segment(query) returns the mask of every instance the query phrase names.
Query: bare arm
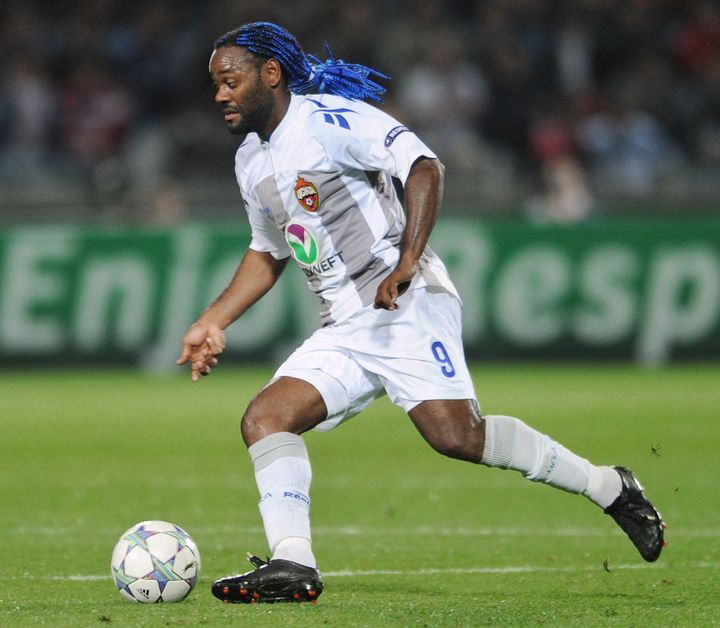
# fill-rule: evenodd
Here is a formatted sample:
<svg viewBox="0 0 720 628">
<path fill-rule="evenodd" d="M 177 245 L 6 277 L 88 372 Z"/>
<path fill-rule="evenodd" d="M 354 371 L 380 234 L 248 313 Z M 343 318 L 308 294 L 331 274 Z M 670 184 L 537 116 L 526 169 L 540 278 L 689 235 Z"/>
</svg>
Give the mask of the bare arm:
<svg viewBox="0 0 720 628">
<path fill-rule="evenodd" d="M 228 287 L 221 294 L 203 313 L 184 336 L 182 352 L 176 364 L 191 363 L 191 377 L 193 381 L 199 381 L 201 375 L 207 375 L 217 363 L 217 358 L 225 348 L 225 343 L 223 331 L 243 314 L 273 287 L 287 264 L 287 258 L 278 261 L 270 254 L 248 249 Z"/>
<path fill-rule="evenodd" d="M 258 252 L 248 248 L 229 285 L 221 294 L 205 311 L 199 319 L 198 323 L 212 324 L 224 329 L 236 320 L 273 287 L 287 264 L 288 258 L 277 260 L 271 254 Z"/>
<path fill-rule="evenodd" d="M 396 299 L 407 290 L 417 270 L 418 261 L 426 246 L 438 215 L 443 195 L 444 167 L 437 159 L 424 158 L 414 162 L 405 185 L 406 212 L 407 220 L 400 246 L 401 255 L 397 266 L 383 281 L 378 288 L 375 300 L 375 307 L 391 310 L 397 309 Z"/>
</svg>

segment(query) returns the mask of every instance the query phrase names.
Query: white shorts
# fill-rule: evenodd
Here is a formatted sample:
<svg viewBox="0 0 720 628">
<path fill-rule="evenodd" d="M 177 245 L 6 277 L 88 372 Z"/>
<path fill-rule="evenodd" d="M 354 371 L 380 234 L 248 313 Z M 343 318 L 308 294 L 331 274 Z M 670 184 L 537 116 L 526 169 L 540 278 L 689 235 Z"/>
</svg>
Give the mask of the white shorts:
<svg viewBox="0 0 720 628">
<path fill-rule="evenodd" d="M 328 410 L 328 418 L 314 429 L 327 431 L 360 412 L 376 399 L 387 393 L 392 402 L 408 412 L 424 400 L 475 399 L 475 392 L 465 361 L 461 335 L 461 308 L 457 298 L 444 292 L 435 292 L 427 288 L 418 288 L 407 292 L 398 299 L 398 309 L 391 311 L 366 307 L 344 321 L 319 329 L 298 348 L 277 370 L 273 379 L 283 376 L 294 377 L 308 382 L 320 392 Z"/>
</svg>

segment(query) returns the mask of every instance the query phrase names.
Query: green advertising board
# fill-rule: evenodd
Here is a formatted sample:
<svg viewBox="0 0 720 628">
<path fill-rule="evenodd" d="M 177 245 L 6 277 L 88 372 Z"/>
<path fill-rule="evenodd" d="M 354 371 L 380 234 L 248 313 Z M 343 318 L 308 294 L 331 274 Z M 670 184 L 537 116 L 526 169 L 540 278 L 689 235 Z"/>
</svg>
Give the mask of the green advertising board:
<svg viewBox="0 0 720 628">
<path fill-rule="evenodd" d="M 464 301 L 464 332 L 468 356 L 481 359 L 525 358 L 624 359 L 657 365 L 675 359 L 720 359 L 720 220 L 607 221 L 571 226 L 538 227 L 522 223 L 487 223 L 477 220 L 444 218 L 434 232 L 430 246 L 444 259 Z M 0 237 L 0 355 L 16 364 L 93 362 L 141 364 L 150 368 L 173 369 L 183 332 L 209 302 L 218 295 L 230 279 L 250 239 L 246 225 L 240 224 L 188 225 L 172 229 L 106 228 L 43 225 L 6 229 Z M 304 275 L 297 267 L 289 267 L 276 287 L 228 331 L 228 352 L 235 357 L 280 359 L 317 326 L 318 301 L 306 288 Z"/>
</svg>

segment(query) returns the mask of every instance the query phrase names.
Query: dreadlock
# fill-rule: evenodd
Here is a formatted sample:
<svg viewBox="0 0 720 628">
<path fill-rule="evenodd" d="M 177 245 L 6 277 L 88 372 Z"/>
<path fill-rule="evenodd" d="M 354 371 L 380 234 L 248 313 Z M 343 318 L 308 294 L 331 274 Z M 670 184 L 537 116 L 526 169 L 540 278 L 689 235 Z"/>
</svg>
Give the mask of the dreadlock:
<svg viewBox="0 0 720 628">
<path fill-rule="evenodd" d="M 214 45 L 215 49 L 226 46 L 235 45 L 244 47 L 257 55 L 278 60 L 287 75 L 288 87 L 292 93 L 299 94 L 314 92 L 333 94 L 357 100 L 371 99 L 382 102 L 381 96 L 387 90 L 369 77 L 390 78 L 379 72 L 359 64 L 352 64 L 334 58 L 327 43 L 325 48 L 329 58 L 324 62 L 312 55 L 306 55 L 296 38 L 284 28 L 269 22 L 256 22 L 244 25 L 227 33 L 216 40 Z"/>
</svg>

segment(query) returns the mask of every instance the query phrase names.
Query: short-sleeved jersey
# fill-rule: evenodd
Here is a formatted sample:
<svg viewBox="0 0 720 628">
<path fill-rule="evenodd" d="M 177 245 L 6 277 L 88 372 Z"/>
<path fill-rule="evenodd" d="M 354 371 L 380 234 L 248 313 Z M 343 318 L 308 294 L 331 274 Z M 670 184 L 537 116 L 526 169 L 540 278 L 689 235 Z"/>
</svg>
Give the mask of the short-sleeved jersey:
<svg viewBox="0 0 720 628">
<path fill-rule="evenodd" d="M 410 131 L 390 116 L 369 104 L 332 95 L 292 96 L 287 112 L 266 143 L 255 133 L 248 134 L 236 153 L 236 174 L 252 229 L 251 249 L 272 254 L 277 260 L 291 255 L 305 274 L 309 288 L 320 298 L 323 306 L 320 315 L 324 325 L 340 321 L 374 302 L 377 287 L 398 263 L 401 237 L 405 224 L 405 214 L 392 179 L 404 184 L 415 161 L 422 157 L 434 158 L 435 154 Z M 421 257 L 411 289 L 429 285 L 458 296 L 442 262 L 428 247 Z"/>
</svg>

